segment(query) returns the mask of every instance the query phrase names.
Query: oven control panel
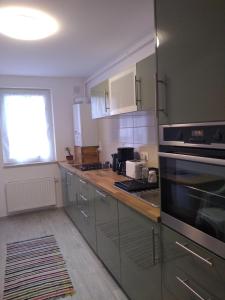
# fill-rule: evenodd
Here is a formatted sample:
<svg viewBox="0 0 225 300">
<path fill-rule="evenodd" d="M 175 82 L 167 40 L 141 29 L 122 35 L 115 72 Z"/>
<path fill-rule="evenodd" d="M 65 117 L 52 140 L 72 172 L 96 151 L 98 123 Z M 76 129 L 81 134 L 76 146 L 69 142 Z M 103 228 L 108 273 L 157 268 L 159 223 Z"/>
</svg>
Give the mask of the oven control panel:
<svg viewBox="0 0 225 300">
<path fill-rule="evenodd" d="M 218 123 L 205 123 L 207 124 L 201 123 L 197 124 L 197 123 L 193 124 L 169 125 L 164 125 L 160 126 L 160 144 L 165 144 L 178 145 L 185 144 L 188 146 L 187 144 L 200 145 L 205 145 L 210 147 L 210 145 L 215 145 L 220 148 L 225 148 L 225 122 Z"/>
</svg>

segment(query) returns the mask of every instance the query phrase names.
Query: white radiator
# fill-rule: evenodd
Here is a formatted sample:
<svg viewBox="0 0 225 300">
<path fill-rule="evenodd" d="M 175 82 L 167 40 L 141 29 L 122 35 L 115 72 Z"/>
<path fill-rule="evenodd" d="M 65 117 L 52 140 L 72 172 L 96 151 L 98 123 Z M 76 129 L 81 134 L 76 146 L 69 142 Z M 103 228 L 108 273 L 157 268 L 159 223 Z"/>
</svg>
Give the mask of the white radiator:
<svg viewBox="0 0 225 300">
<path fill-rule="evenodd" d="M 20 181 L 8 182 L 6 185 L 6 195 L 7 207 L 8 213 L 13 213 L 21 211 L 30 210 L 43 207 L 48 206 L 56 205 L 55 178 L 45 177 L 47 178 L 41 178 L 31 179 Z"/>
</svg>

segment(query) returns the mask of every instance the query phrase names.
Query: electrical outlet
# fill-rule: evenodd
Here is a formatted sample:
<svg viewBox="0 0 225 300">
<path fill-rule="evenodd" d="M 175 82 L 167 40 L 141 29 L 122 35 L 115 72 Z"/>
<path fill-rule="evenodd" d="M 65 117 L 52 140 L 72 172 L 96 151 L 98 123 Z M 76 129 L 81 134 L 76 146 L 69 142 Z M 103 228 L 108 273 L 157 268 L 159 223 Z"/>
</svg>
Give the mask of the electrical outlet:
<svg viewBox="0 0 225 300">
<path fill-rule="evenodd" d="M 140 156 L 141 160 L 143 160 L 148 161 L 149 157 L 148 152 L 140 152 Z"/>
</svg>

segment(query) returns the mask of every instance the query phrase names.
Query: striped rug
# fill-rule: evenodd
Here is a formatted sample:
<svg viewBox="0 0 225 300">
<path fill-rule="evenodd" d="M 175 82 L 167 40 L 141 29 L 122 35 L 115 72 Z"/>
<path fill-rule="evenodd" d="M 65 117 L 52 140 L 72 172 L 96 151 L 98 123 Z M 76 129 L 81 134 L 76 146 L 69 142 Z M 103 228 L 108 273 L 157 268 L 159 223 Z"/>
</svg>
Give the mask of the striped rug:
<svg viewBox="0 0 225 300">
<path fill-rule="evenodd" d="M 35 300 L 56 299 L 67 295 L 71 295 L 75 292 L 70 278 L 66 268 L 65 262 L 53 234 L 48 236 L 17 242 L 7 244 L 6 268 L 5 275 L 4 300 Z"/>
</svg>

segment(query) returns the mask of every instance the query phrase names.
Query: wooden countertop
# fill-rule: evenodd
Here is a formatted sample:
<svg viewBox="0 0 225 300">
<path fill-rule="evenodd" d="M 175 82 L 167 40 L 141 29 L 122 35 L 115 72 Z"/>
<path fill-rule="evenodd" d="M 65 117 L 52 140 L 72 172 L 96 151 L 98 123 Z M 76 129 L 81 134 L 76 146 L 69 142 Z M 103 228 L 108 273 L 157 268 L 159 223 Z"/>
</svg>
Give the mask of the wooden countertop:
<svg viewBox="0 0 225 300">
<path fill-rule="evenodd" d="M 125 191 L 123 191 L 114 186 L 114 182 L 117 181 L 126 180 L 127 178 L 123 176 L 117 174 L 110 169 L 106 169 L 86 171 L 81 171 L 72 166 L 65 162 L 59 162 L 59 165 L 65 168 L 72 173 L 76 174 L 83 178 L 87 180 L 92 184 L 109 194 L 113 197 L 142 214 L 148 218 L 156 222 L 160 222 L 160 209 L 154 207 L 149 203 L 130 194 Z"/>
</svg>

